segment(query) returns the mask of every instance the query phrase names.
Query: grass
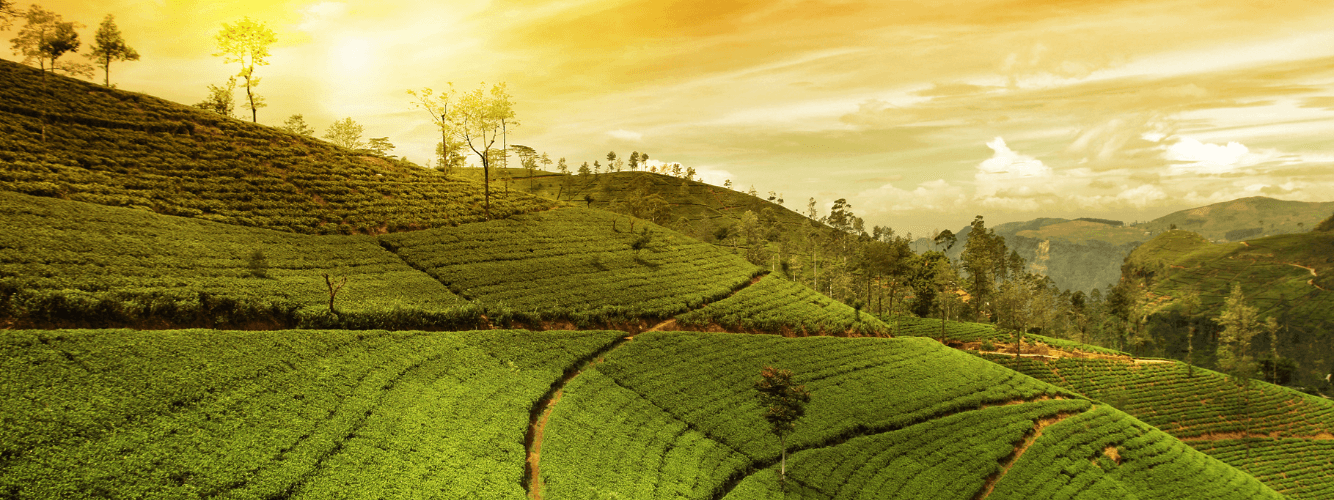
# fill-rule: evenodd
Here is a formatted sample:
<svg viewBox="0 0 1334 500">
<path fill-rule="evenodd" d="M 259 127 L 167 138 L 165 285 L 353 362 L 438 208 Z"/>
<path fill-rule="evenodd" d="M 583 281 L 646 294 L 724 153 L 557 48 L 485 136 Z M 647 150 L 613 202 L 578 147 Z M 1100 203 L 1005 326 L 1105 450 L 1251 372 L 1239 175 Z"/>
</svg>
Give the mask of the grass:
<svg viewBox="0 0 1334 500">
<path fill-rule="evenodd" d="M 780 332 L 786 335 L 811 335 L 826 334 L 845 335 L 851 333 L 862 335 L 880 335 L 888 332 L 890 327 L 872 315 L 861 312 L 816 292 L 805 286 L 771 274 L 734 295 L 675 317 L 678 324 L 691 327 L 705 327 L 717 325 L 730 331 Z"/>
</svg>

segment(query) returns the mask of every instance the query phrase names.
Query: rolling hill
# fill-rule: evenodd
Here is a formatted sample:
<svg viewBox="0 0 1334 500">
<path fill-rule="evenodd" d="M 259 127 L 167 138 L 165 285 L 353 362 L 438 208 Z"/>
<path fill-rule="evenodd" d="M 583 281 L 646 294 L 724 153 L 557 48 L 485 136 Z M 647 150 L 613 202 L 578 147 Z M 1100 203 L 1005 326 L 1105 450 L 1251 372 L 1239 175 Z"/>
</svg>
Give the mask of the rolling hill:
<svg viewBox="0 0 1334 500">
<path fill-rule="evenodd" d="M 0 190 L 139 209 L 233 224 L 317 234 L 371 234 L 418 228 L 439 227 L 484 220 L 482 184 L 445 177 L 407 162 L 361 150 L 346 150 L 321 141 L 145 95 L 112 89 L 66 77 L 41 78 L 38 70 L 9 61 L 0 61 Z M 491 200 L 493 218 L 549 208 L 552 202 L 517 192 L 499 192 Z"/>
<path fill-rule="evenodd" d="M 536 491 L 544 498 L 779 498 L 773 466 L 779 460 L 778 440 L 768 432 L 750 387 L 761 366 L 772 363 L 793 370 L 814 395 L 791 441 L 789 498 L 909 497 L 914 498 L 1284 498 L 1261 483 L 1126 414 L 1068 391 L 924 339 L 743 336 L 716 333 L 648 332 L 626 339 L 617 331 L 543 332 L 500 330 L 447 333 L 366 331 L 68 330 L 60 331 L 7 331 L 0 339 L 7 382 L 0 386 L 1 435 L 0 490 L 10 497 L 310 498 L 435 496 L 521 499 Z"/>
<path fill-rule="evenodd" d="M 1008 247 L 1016 251 L 1031 264 L 1041 261 L 1047 266 L 1047 273 L 1060 288 L 1088 292 L 1115 284 L 1119 280 L 1123 261 L 1138 246 L 1173 228 L 1193 231 L 1214 242 L 1237 241 L 1259 237 L 1306 232 L 1334 212 L 1334 202 L 1315 203 L 1278 200 L 1264 197 L 1249 197 L 1180 211 L 1146 222 L 1131 224 L 1110 220 L 1045 218 L 996 225 L 991 229 L 1005 238 Z M 958 231 L 959 242 L 947 254 L 958 259 L 971 226 Z M 930 241 L 918 240 L 916 248 L 931 248 Z M 1048 248 L 1043 259 L 1040 247 L 1045 241 Z"/>
</svg>

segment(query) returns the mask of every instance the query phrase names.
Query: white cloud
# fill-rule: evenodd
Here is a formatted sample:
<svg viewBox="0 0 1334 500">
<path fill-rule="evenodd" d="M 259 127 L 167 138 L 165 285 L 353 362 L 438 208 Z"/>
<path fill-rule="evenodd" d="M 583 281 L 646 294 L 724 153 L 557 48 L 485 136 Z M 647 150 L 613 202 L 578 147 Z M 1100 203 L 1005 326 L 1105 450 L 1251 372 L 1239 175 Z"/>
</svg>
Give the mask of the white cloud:
<svg viewBox="0 0 1334 500">
<path fill-rule="evenodd" d="M 1042 180 L 1053 177 L 1053 171 L 1041 161 L 1029 156 L 1020 154 L 1010 149 L 1000 136 L 985 144 L 993 150 L 993 156 L 979 164 L 975 176 L 976 185 L 975 196 L 986 207 L 1030 211 L 1038 208 L 1039 203 L 1034 197 L 1054 195 L 1053 184 Z"/>
<path fill-rule="evenodd" d="M 606 132 L 607 135 L 617 139 L 637 142 L 642 140 L 642 134 L 637 132 L 622 129 L 619 129 Z"/>
<path fill-rule="evenodd" d="M 1144 208 L 1155 205 L 1159 202 L 1168 198 L 1167 194 L 1158 186 L 1150 184 L 1144 184 L 1137 187 L 1125 190 L 1118 194 L 1115 198 L 1124 204 L 1137 208 Z"/>
<path fill-rule="evenodd" d="M 1210 143 L 1204 143 L 1189 137 L 1180 137 L 1178 141 L 1166 147 L 1163 156 L 1168 160 L 1180 163 L 1175 163 L 1169 167 L 1168 174 L 1194 173 L 1199 174 L 1224 174 L 1258 162 L 1245 145 L 1234 141 L 1222 145 Z"/>
<path fill-rule="evenodd" d="M 346 5 L 341 2 L 335 2 L 328 1 L 315 4 L 301 10 L 302 18 L 302 22 L 298 25 L 298 29 L 306 32 L 318 30 L 325 21 L 341 17 L 346 11 Z"/>
<path fill-rule="evenodd" d="M 1051 169 L 1038 160 L 1030 156 L 1022 155 L 1011 150 L 1002 137 L 997 137 L 992 141 L 985 144 L 994 151 L 993 157 L 984 161 L 977 167 L 982 172 L 978 174 L 1005 174 L 1009 178 L 1046 177 L 1051 175 Z"/>
<path fill-rule="evenodd" d="M 892 214 L 910 214 L 916 212 L 930 212 L 951 213 L 959 210 L 967 205 L 968 198 L 962 188 L 950 184 L 942 179 L 920 183 L 915 189 L 908 190 L 899 188 L 887 183 L 877 188 L 865 190 L 853 196 L 854 206 L 865 211 L 869 215 Z"/>
</svg>

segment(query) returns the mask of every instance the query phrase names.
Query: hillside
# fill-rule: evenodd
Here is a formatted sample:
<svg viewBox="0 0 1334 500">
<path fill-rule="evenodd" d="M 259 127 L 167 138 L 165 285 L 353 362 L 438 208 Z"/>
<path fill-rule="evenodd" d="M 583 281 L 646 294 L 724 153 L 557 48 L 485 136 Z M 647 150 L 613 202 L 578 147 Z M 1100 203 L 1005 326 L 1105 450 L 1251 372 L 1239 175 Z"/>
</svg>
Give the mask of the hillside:
<svg viewBox="0 0 1334 500">
<path fill-rule="evenodd" d="M 1140 247 L 1126 259 L 1127 269 L 1150 277 L 1150 292 L 1163 298 L 1157 315 L 1162 325 L 1155 330 L 1169 347 L 1172 357 L 1182 357 L 1185 342 L 1183 332 L 1170 326 L 1174 321 L 1175 301 L 1189 291 L 1198 290 L 1201 298 L 1201 318 L 1216 318 L 1234 283 L 1241 283 L 1248 304 L 1258 308 L 1258 318 L 1276 317 L 1281 326 L 1277 349 L 1280 356 L 1295 361 L 1297 365 L 1294 382 L 1302 385 L 1324 387 L 1326 374 L 1334 370 L 1334 351 L 1329 336 L 1334 324 L 1334 262 L 1334 232 L 1308 232 L 1253 239 L 1240 243 L 1210 243 L 1194 233 L 1178 230 L 1165 233 Z M 1271 346 L 1266 335 L 1258 335 L 1253 342 L 1257 357 L 1266 358 Z M 1207 343 L 1196 351 L 1213 352 L 1212 338 Z"/>
<path fill-rule="evenodd" d="M 227 117 L 142 94 L 127 92 L 52 74 L 42 80 L 38 70 L 9 61 L 0 61 L 0 190 L 141 209 L 232 224 L 318 234 L 379 233 L 417 228 L 438 227 L 483 220 L 483 185 L 472 181 L 452 180 L 402 160 L 336 147 L 326 142 Z M 548 208 L 553 203 L 533 196 L 503 190 L 491 198 L 493 219 Z"/>
<path fill-rule="evenodd" d="M 761 366 L 775 364 L 792 370 L 813 393 L 808 412 L 789 441 L 790 498 L 912 497 L 923 498 L 1283 498 L 1263 484 L 1124 413 L 1044 382 L 923 339 L 788 338 L 704 333 L 644 333 L 627 340 L 624 332 L 474 331 L 461 333 L 296 331 L 70 331 L 5 331 L 0 340 L 8 383 L 0 385 L 4 460 L 0 462 L 0 490 L 12 497 L 94 498 L 99 496 L 292 498 L 391 497 L 429 493 L 446 497 L 523 498 L 538 492 L 542 498 L 775 498 L 778 442 L 764 423 L 751 386 Z"/>
<path fill-rule="evenodd" d="M 1334 401 L 1257 381 L 1242 388 L 1226 375 L 1202 368 L 1191 368 L 1178 361 L 1134 359 L 1125 354 L 1063 340 L 1030 335 L 1021 360 L 1013 358 L 1012 337 L 988 324 L 949 322 L 945 322 L 945 337 L 951 345 L 977 352 L 981 342 L 992 342 L 998 350 L 978 353 L 985 359 L 1121 410 L 1224 462 L 1254 475 L 1267 485 L 1293 499 L 1328 498 L 1334 489 L 1334 460 L 1330 459 L 1334 446 Z M 903 335 L 940 337 L 940 326 L 937 320 L 915 320 L 904 322 Z"/>
<path fill-rule="evenodd" d="M 1115 220 L 1043 218 L 1027 221 L 998 224 L 991 229 L 1004 237 L 1009 248 L 1016 251 L 1030 263 L 1043 261 L 1047 267 L 1047 273 L 1060 288 L 1088 292 L 1115 284 L 1119 280 L 1122 262 L 1139 245 L 1173 228 L 1193 231 L 1212 241 L 1239 241 L 1258 237 L 1306 232 L 1334 212 L 1334 202 L 1319 203 L 1287 201 L 1261 197 L 1249 197 L 1180 211 L 1143 223 L 1117 225 Z M 971 226 L 958 231 L 959 242 L 947 253 L 953 258 L 959 258 Z M 1042 242 L 1047 242 L 1048 250 L 1044 261 L 1040 249 Z M 919 241 L 915 248 L 932 248 L 929 241 Z"/>
<path fill-rule="evenodd" d="M 883 323 L 794 283 L 750 288 L 765 271 L 724 250 L 641 220 L 631 233 L 628 217 L 599 210 L 573 207 L 460 226 L 382 235 L 304 235 L 0 191 L 0 324 L 6 327 L 417 328 L 456 330 L 517 323 L 536 329 L 600 325 L 640 330 L 723 299 L 694 321 L 692 328 L 793 334 L 880 334 L 888 329 Z M 749 314 L 770 318 L 763 324 L 740 324 L 711 314 L 743 300 Z M 324 275 L 341 285 L 330 309 L 329 285 Z"/>
</svg>

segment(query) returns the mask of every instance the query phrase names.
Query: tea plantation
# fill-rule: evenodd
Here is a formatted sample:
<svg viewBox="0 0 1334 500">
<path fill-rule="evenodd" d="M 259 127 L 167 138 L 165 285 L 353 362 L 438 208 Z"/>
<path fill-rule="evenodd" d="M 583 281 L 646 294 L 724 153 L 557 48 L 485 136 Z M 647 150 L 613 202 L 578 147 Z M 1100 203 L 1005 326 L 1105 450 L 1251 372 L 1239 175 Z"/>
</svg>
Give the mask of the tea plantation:
<svg viewBox="0 0 1334 500">
<path fill-rule="evenodd" d="M 547 427 L 540 476 L 543 498 L 782 498 L 775 475 L 780 452 L 778 439 L 770 433 L 750 387 L 762 365 L 790 368 L 813 394 L 808 413 L 789 440 L 792 498 L 977 498 L 988 486 L 1001 498 L 1130 498 L 1283 498 L 1258 481 L 1121 412 L 925 339 L 902 339 L 746 336 L 713 333 L 649 332 L 619 346 L 569 384 Z M 1121 449 L 1118 460 L 1099 459 L 1109 445 Z M 1016 446 L 1028 448 L 1015 459 Z"/>
<path fill-rule="evenodd" d="M 679 315 L 676 319 L 679 325 L 699 327 L 717 325 L 729 331 L 758 332 L 773 332 L 791 335 L 838 334 L 878 335 L 888 333 L 890 327 L 873 316 L 863 313 L 804 286 L 775 275 L 767 275 L 758 282 L 731 296 L 702 308 Z"/>
<path fill-rule="evenodd" d="M 0 190 L 126 207 L 242 225 L 321 234 L 373 233 L 442 226 L 483 220 L 483 186 L 477 182 L 448 179 L 411 163 L 361 150 L 347 150 L 319 140 L 193 108 L 143 94 L 121 91 L 66 77 L 41 78 L 37 69 L 0 59 Z M 492 189 L 491 214 L 493 218 L 548 208 L 554 203 L 529 195 Z"/>
<path fill-rule="evenodd" d="M 1064 358 L 1042 360 L 1025 358 L 1016 366 L 1019 371 L 1116 407 L 1184 441 L 1192 446 L 1257 477 L 1271 487 L 1292 498 L 1328 498 L 1334 473 L 1334 440 L 1334 402 L 1262 382 L 1252 382 L 1243 388 L 1224 374 L 1198 368 L 1192 371 L 1181 362 L 1147 362 L 1131 363 L 1113 360 Z M 1015 366 L 1012 360 L 988 355 L 989 359 Z"/>
</svg>

